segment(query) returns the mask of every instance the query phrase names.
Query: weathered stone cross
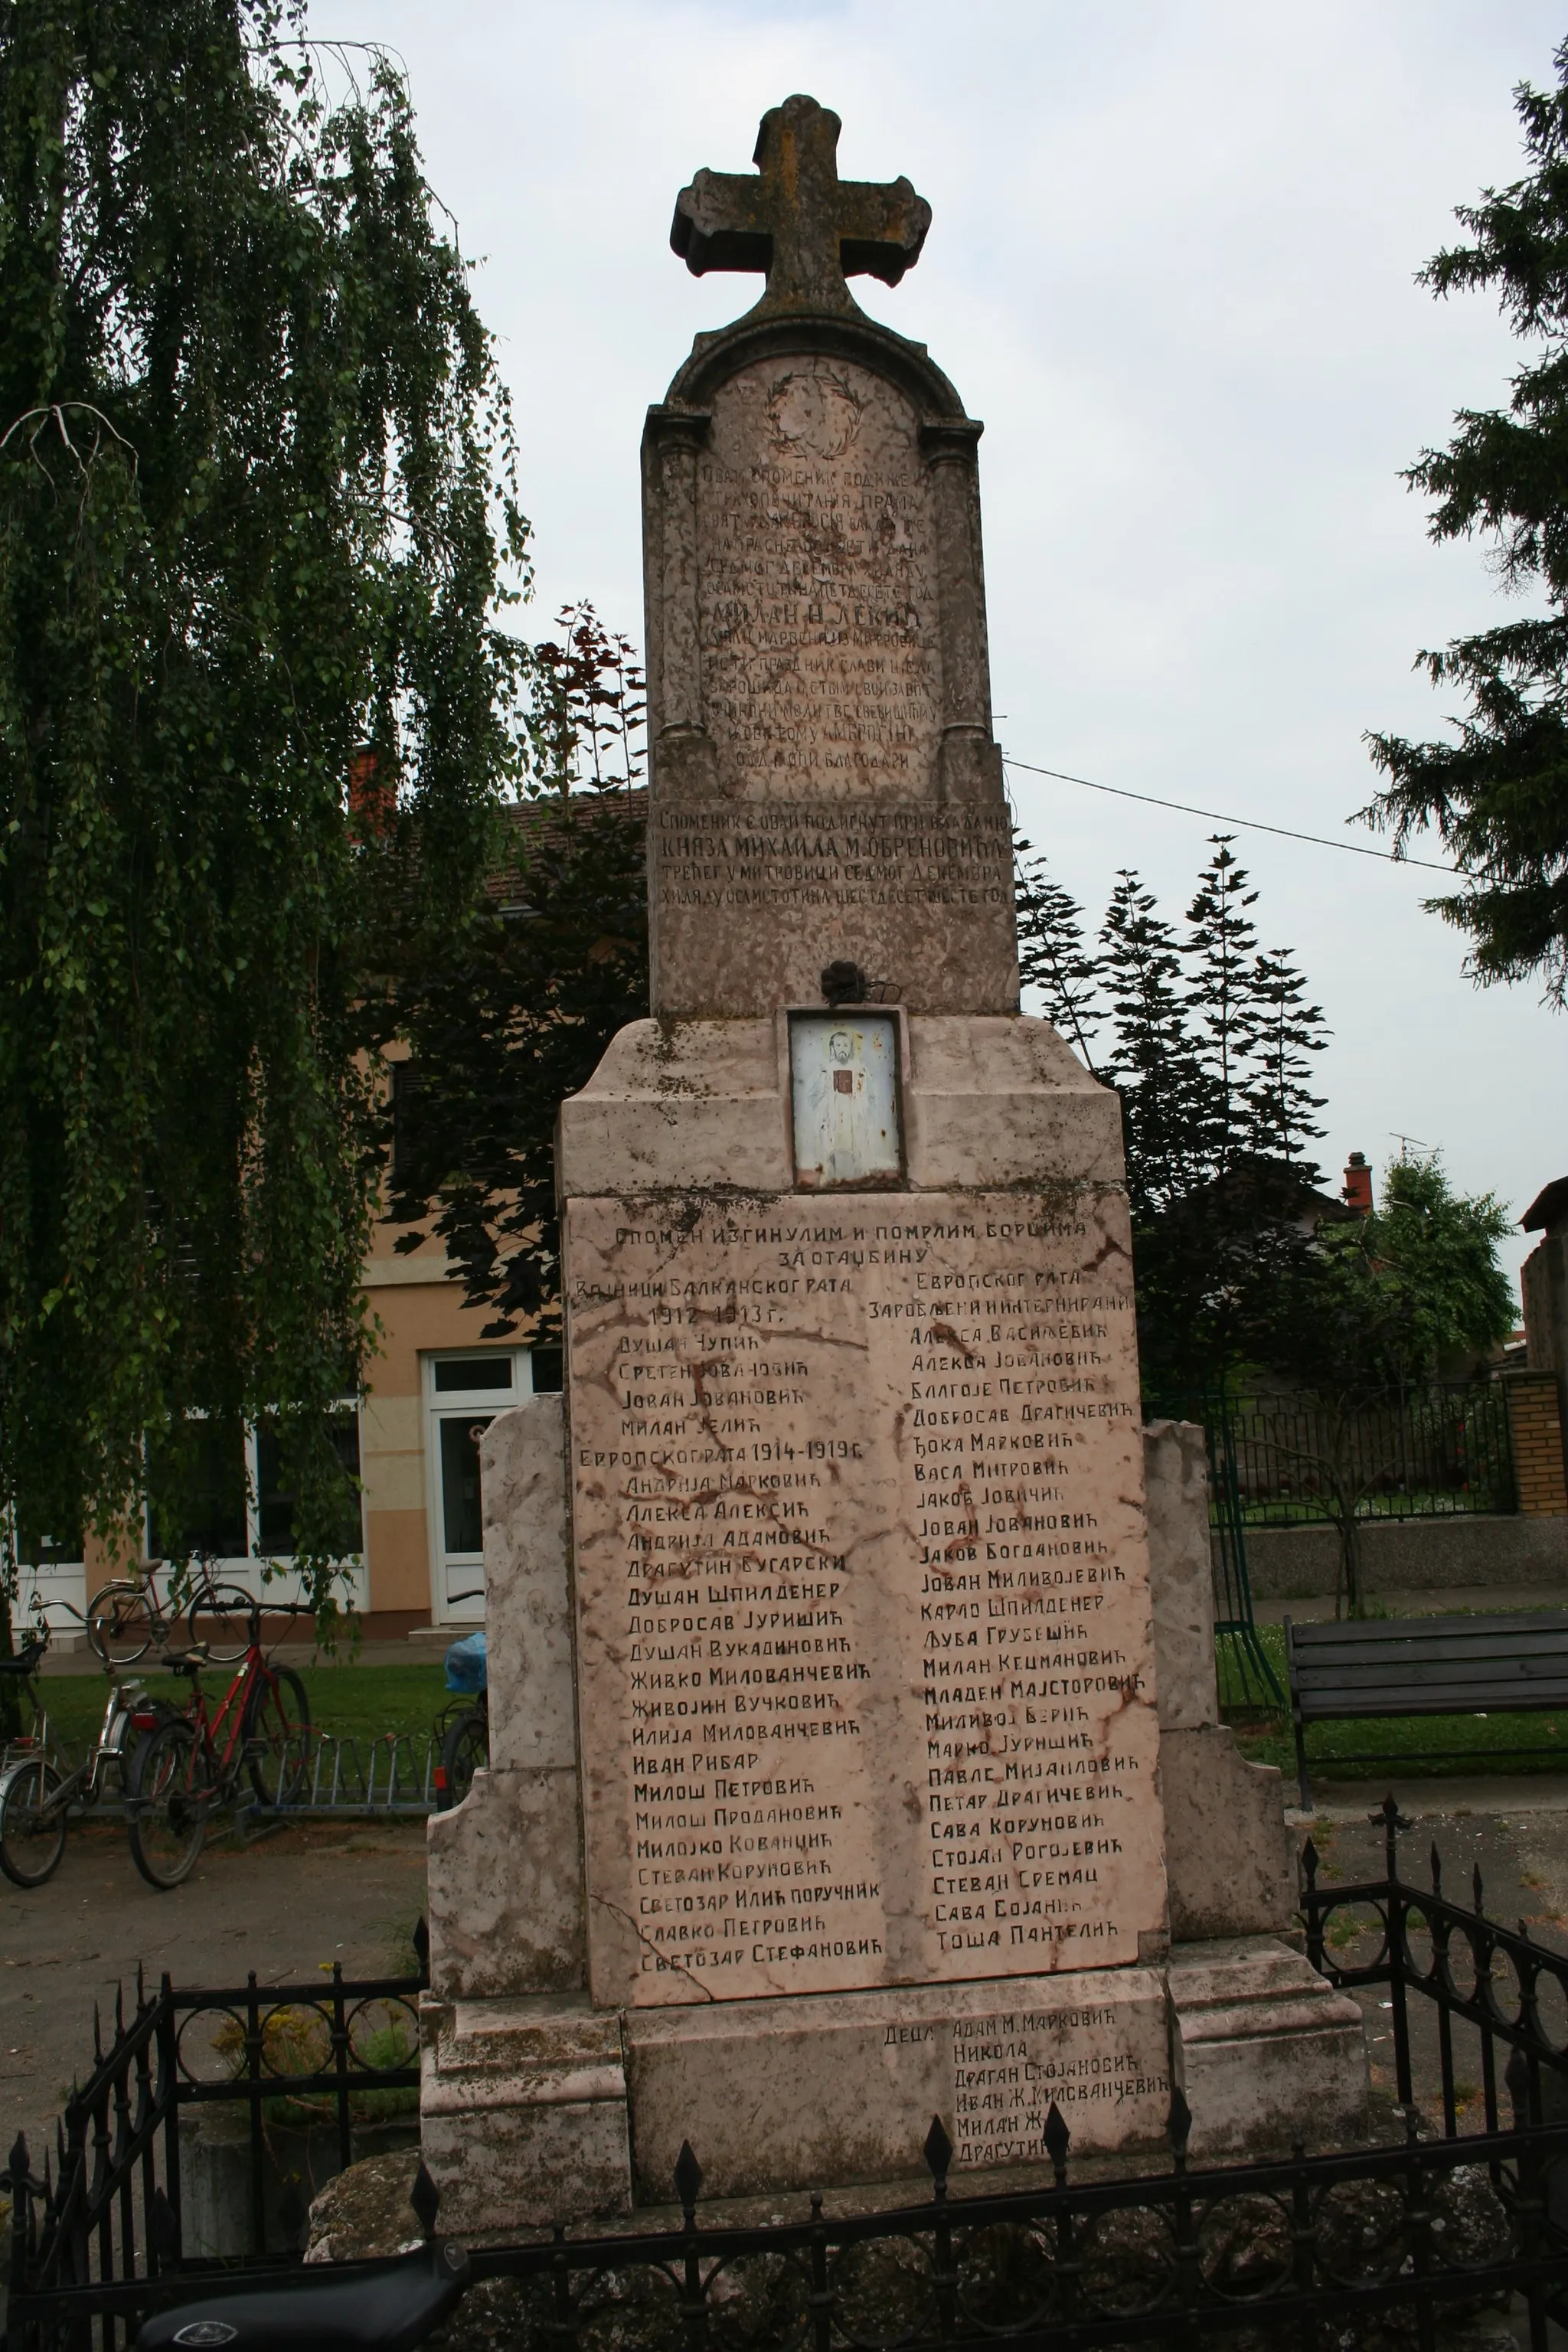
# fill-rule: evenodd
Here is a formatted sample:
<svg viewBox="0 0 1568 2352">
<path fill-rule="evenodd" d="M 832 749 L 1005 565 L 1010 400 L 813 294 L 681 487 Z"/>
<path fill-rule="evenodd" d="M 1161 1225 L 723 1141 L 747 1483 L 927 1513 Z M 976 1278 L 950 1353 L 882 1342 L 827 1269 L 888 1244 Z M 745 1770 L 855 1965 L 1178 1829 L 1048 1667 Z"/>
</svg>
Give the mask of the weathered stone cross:
<svg viewBox="0 0 1568 2352">
<path fill-rule="evenodd" d="M 889 184 L 846 183 L 838 179 L 836 154 L 841 119 L 809 97 L 797 94 L 763 115 L 754 156 L 760 176 L 700 171 L 677 199 L 670 242 L 696 276 L 712 270 L 767 273 L 764 303 L 771 309 L 847 311 L 856 310 L 845 281 L 849 275 L 868 274 L 894 286 L 919 257 L 932 215 L 905 176 Z"/>
</svg>

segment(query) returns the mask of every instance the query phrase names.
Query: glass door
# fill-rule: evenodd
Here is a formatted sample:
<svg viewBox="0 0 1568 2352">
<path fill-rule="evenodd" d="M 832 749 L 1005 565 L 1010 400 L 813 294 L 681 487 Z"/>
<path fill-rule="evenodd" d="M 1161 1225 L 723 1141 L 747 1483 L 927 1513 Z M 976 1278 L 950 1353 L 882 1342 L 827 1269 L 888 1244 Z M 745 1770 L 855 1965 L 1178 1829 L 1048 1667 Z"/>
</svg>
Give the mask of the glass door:
<svg viewBox="0 0 1568 2352">
<path fill-rule="evenodd" d="M 432 1555 L 434 1622 L 456 1625 L 481 1623 L 485 1614 L 479 1442 L 494 1415 L 532 1391 L 527 1350 L 497 1349 L 426 1358 L 428 1507 Z"/>
</svg>

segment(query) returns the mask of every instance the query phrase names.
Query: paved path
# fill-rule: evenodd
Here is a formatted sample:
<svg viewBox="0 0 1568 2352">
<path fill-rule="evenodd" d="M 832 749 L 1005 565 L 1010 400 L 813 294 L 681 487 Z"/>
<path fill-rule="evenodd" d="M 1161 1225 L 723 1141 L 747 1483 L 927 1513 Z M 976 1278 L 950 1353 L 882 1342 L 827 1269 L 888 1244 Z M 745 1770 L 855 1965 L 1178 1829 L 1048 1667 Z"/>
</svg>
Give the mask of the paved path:
<svg viewBox="0 0 1568 2352">
<path fill-rule="evenodd" d="M 18 2128 L 26 2131 L 37 2162 L 72 2079 L 91 2063 L 94 2000 L 111 2021 L 117 1979 L 132 2001 L 138 1960 L 153 1983 L 165 1970 L 182 1986 L 236 1989 L 254 1969 L 262 1985 L 320 1980 L 337 1958 L 349 1976 L 401 1973 L 414 1966 L 407 1938 L 425 1904 L 425 1827 L 335 1823 L 279 1831 L 244 1849 L 226 1840 L 209 1845 L 190 1881 L 174 1892 L 156 1893 L 134 1871 L 121 1830 L 73 1823 L 61 1867 L 46 1887 L 25 1893 L 0 1880 L 0 2147 L 8 2151 Z"/>
</svg>

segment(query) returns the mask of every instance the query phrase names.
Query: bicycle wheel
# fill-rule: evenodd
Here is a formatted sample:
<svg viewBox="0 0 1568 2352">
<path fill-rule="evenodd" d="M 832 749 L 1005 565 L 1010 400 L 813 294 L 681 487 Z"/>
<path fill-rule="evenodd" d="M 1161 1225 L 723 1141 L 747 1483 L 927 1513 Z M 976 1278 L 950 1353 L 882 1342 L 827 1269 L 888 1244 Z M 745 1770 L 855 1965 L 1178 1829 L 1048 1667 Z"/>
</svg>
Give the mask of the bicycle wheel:
<svg viewBox="0 0 1568 2352">
<path fill-rule="evenodd" d="M 265 1806 L 285 1806 L 296 1801 L 303 1790 L 309 1760 L 310 1725 L 309 1702 L 302 1682 L 290 1668 L 268 1666 L 258 1669 L 247 1705 L 244 1727 L 247 1771 L 258 1798 Z"/>
<path fill-rule="evenodd" d="M 151 1885 L 162 1890 L 175 1888 L 187 1877 L 202 1849 L 215 1795 L 207 1751 L 187 1721 L 177 1717 L 163 1724 L 142 1739 L 132 1763 L 130 1782 L 129 1832 L 132 1854 L 139 1872 Z"/>
<path fill-rule="evenodd" d="M 438 1810 L 450 1810 L 460 1804 L 468 1795 L 476 1769 L 488 1766 L 488 1712 L 476 1707 L 460 1716 L 448 1728 L 443 1744 L 437 1794 Z"/>
<path fill-rule="evenodd" d="M 256 1605 L 252 1596 L 236 1584 L 198 1585 L 192 1596 L 188 1615 L 191 1646 L 215 1664 L 237 1664 L 248 1646 L 250 1615 Z"/>
<path fill-rule="evenodd" d="M 139 1583 L 119 1579 L 102 1587 L 88 1605 L 87 1628 L 89 1644 L 104 1664 L 129 1665 L 143 1656 L 155 1639 L 163 1636 L 166 1629 L 150 1597 L 148 1587 Z"/>
<path fill-rule="evenodd" d="M 61 1787 L 61 1776 L 46 1759 L 26 1759 L 10 1769 L 0 1786 L 0 1871 L 16 1885 L 28 1889 L 41 1885 L 52 1875 L 63 1854 L 67 1832 L 67 1808 L 62 1804 L 56 1812 L 48 1811 L 49 1801 Z"/>
</svg>

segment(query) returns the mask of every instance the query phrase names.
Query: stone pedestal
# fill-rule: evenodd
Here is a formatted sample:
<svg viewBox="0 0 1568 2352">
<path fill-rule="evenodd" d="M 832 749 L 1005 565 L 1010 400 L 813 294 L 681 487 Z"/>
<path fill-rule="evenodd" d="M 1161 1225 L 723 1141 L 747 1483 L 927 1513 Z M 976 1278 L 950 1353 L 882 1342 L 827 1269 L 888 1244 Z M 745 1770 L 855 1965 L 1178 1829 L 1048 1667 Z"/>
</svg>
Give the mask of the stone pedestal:
<svg viewBox="0 0 1568 2352">
<path fill-rule="evenodd" d="M 943 2116 L 961 2177 L 1038 2158 L 1045 2116 L 1055 2099 L 1081 2153 L 1156 2147 L 1174 2081 L 1194 2110 L 1193 2150 L 1206 2157 L 1352 2136 L 1364 2116 L 1366 2065 L 1360 2010 L 1320 1979 L 1289 1942 L 1295 1880 L 1279 1772 L 1246 1764 L 1217 1718 L 1203 1435 L 1194 1427 L 1158 1423 L 1142 1433 L 1169 1917 L 1175 1942 L 1148 1933 L 1142 1958 L 1116 1967 L 737 2001 L 595 2005 L 589 1996 L 579 1757 L 594 1732 L 578 1728 L 572 1648 L 563 1400 L 539 1396 L 495 1420 L 483 1440 L 493 1760 L 462 1806 L 429 1823 L 432 1987 L 425 2012 L 424 2151 L 457 2228 L 472 2231 L 603 2220 L 668 2198 L 674 2157 L 689 2138 L 715 2196 L 908 2175 L 932 2114 Z M 604 1144 L 606 1108 L 594 1093 L 580 1099 L 586 1131 Z M 696 1107 L 703 1124 L 720 1117 L 710 1096 Z"/>
</svg>

